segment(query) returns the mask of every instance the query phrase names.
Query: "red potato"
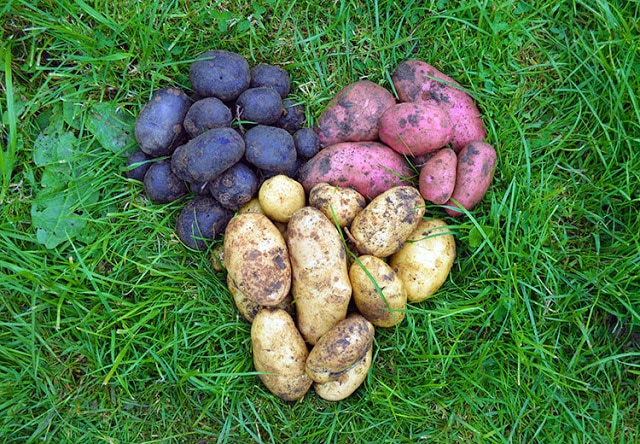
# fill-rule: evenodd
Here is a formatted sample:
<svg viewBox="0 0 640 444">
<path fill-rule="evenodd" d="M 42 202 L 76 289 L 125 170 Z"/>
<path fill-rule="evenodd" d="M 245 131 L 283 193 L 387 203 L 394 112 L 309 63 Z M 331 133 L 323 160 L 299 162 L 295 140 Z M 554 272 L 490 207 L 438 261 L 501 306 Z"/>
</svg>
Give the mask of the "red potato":
<svg viewBox="0 0 640 444">
<path fill-rule="evenodd" d="M 408 180 L 414 173 L 404 157 L 386 145 L 378 142 L 346 142 L 332 145 L 325 148 L 307 162 L 298 172 L 298 180 L 303 186 L 307 194 L 317 183 L 326 182 L 334 186 L 351 187 L 368 199 L 372 199 L 394 186 L 410 184 Z"/>
<path fill-rule="evenodd" d="M 352 83 L 344 88 L 329 102 L 327 107 L 320 116 L 315 129 L 318 135 L 320 143 L 324 147 L 341 142 L 372 141 L 378 139 L 379 122 L 380 116 L 390 107 L 396 104 L 395 97 L 385 88 L 373 82 L 366 80 L 362 80 Z"/>
<path fill-rule="evenodd" d="M 492 181 L 495 164 L 497 160 L 497 155 L 495 150 L 490 144 L 480 141 L 472 141 L 458 153 L 458 160 L 456 174 L 456 184 L 451 199 L 444 205 L 454 207 L 459 205 L 468 210 L 472 209 L 479 203 L 486 193 Z M 463 212 L 450 208 L 444 210 L 451 216 L 462 216 Z"/>
<path fill-rule="evenodd" d="M 444 108 L 448 113 L 453 126 L 453 148 L 457 153 L 472 140 L 483 140 L 486 136 L 486 131 L 479 110 L 474 101 L 462 88 L 459 83 L 425 62 L 418 60 L 408 60 L 398 66 L 392 76 L 392 80 L 400 101 L 405 102 L 423 102 L 438 105 Z"/>
<path fill-rule="evenodd" d="M 451 197 L 455 188 L 456 180 L 457 157 L 455 151 L 449 148 L 442 148 L 426 161 L 420 170 L 419 181 L 419 189 L 421 194 L 424 199 L 435 204 L 440 205 L 445 204 Z"/>
<path fill-rule="evenodd" d="M 448 144 L 452 139 L 452 123 L 446 110 L 440 106 L 428 103 L 414 102 L 407 102 L 394 105 L 385 111 L 380 119 L 379 139 L 401 154 L 412 156 L 418 156 L 438 150 Z"/>
</svg>

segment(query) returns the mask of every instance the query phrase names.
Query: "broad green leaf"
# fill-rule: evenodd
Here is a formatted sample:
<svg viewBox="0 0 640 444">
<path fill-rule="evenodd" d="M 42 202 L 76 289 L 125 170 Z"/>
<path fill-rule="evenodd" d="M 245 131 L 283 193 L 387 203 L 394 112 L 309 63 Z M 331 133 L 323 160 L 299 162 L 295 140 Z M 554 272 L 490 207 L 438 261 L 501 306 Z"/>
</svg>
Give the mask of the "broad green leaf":
<svg viewBox="0 0 640 444">
<path fill-rule="evenodd" d="M 134 144 L 135 140 L 133 135 L 135 119 L 120 108 L 115 104 L 107 102 L 94 104 L 89 111 L 86 123 L 86 127 L 96 138 L 103 147 L 115 153 L 120 153 L 128 146 Z"/>
<path fill-rule="evenodd" d="M 42 132 L 37 138 L 34 144 L 33 156 L 35 164 L 39 166 L 45 166 L 54 163 L 61 163 L 70 161 L 73 158 L 77 142 L 77 139 L 73 133 L 69 132 L 59 133 L 55 132 L 50 134 Z"/>
</svg>

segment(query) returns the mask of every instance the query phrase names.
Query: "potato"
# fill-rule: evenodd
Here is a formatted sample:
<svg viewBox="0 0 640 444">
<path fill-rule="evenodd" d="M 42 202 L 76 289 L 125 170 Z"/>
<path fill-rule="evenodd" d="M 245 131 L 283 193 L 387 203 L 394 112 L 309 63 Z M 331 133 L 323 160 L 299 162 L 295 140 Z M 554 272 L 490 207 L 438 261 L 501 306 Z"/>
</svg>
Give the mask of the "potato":
<svg viewBox="0 0 640 444">
<path fill-rule="evenodd" d="M 401 154 L 412 156 L 417 156 L 440 149 L 449 143 L 452 139 L 452 124 L 448 114 L 442 107 L 428 103 L 414 102 L 410 103 L 406 102 L 395 105 L 386 110 L 380 119 L 380 127 L 379 134 L 380 140 Z"/>
<path fill-rule="evenodd" d="M 325 147 L 341 142 L 373 141 L 378 138 L 380 116 L 390 107 L 396 103 L 394 96 L 382 86 L 367 80 L 359 80 L 345 87 L 328 103 L 328 107 L 323 111 L 318 120 L 316 128 L 321 145 Z"/>
<path fill-rule="evenodd" d="M 308 206 L 300 209 L 294 213 L 288 224 L 287 231 L 287 244 L 290 257 L 293 276 L 292 291 L 296 310 L 298 327 L 306 342 L 312 345 L 331 328 L 346 317 L 352 290 L 348 274 L 346 252 L 337 228 L 320 210 Z"/>
<path fill-rule="evenodd" d="M 303 398 L 311 386 L 312 380 L 306 373 L 305 365 L 308 355 L 307 347 L 292 318 L 286 311 L 279 309 L 261 309 L 257 314 L 251 326 L 251 338 L 254 366 L 257 372 L 264 372 L 258 376 L 271 393 L 286 401 L 293 401 Z"/>
<path fill-rule="evenodd" d="M 309 197 L 309 205 L 321 210 L 325 216 L 335 223 L 342 227 L 350 225 L 356 215 L 366 207 L 366 199 L 359 193 L 355 189 L 335 186 L 322 182 L 317 184 L 310 190 Z"/>
<path fill-rule="evenodd" d="M 250 71 L 251 76 L 250 85 L 251 88 L 260 87 L 270 87 L 277 91 L 283 100 L 290 92 L 291 86 L 291 82 L 289 74 L 287 71 L 278 66 L 262 63 L 252 67 Z"/>
<path fill-rule="evenodd" d="M 363 255 L 353 262 L 350 268 L 349 275 L 353 290 L 353 299 L 359 312 L 376 327 L 391 327 L 402 322 L 406 315 L 407 294 L 402 281 L 391 267 L 380 258 L 369 255 Z"/>
<path fill-rule="evenodd" d="M 168 87 L 154 91 L 150 100 L 143 106 L 136 119 L 134 133 L 140 148 L 143 152 L 152 157 L 160 157 L 170 155 L 175 148 L 186 141 L 187 135 L 182 124 L 192 102 L 185 92 L 179 88 Z"/>
<path fill-rule="evenodd" d="M 372 346 L 375 332 L 375 327 L 365 318 L 361 314 L 354 313 L 334 326 L 322 336 L 311 350 L 306 361 L 306 372 L 314 382 L 323 383 L 335 380 L 343 373 L 356 364 L 369 350 Z"/>
<path fill-rule="evenodd" d="M 217 201 L 211 197 L 203 196 L 197 196 L 186 204 L 180 212 L 176 220 L 176 233 L 182 242 L 190 248 L 200 250 L 206 250 L 209 246 L 209 241 L 213 239 L 224 232 L 227 225 L 233 214 L 230 210 L 224 207 Z"/>
<path fill-rule="evenodd" d="M 446 281 L 456 256 L 456 246 L 454 237 L 446 227 L 446 223 L 440 219 L 423 220 L 423 219 L 401 249 L 389 258 L 389 264 L 403 282 L 409 302 L 420 302 L 432 296 Z"/>
<path fill-rule="evenodd" d="M 307 161 L 298 173 L 298 179 L 308 193 L 317 183 L 324 182 L 337 186 L 354 188 L 367 199 L 373 199 L 381 193 L 397 185 L 408 184 L 408 179 L 414 174 L 407 160 L 401 155 L 386 145 L 378 142 L 353 142 L 349 143 L 340 143 L 324 148 L 315 156 Z"/>
<path fill-rule="evenodd" d="M 420 169 L 419 182 L 419 189 L 421 194 L 424 199 L 435 204 L 440 205 L 445 204 L 451 197 L 455 186 L 456 180 L 457 157 L 455 151 L 449 148 L 443 148 L 435 153 L 424 164 Z"/>
<path fill-rule="evenodd" d="M 273 223 L 264 214 L 256 213 L 241 213 L 232 218 L 225 231 L 224 242 L 224 257 L 228 284 L 236 286 L 247 298 L 259 305 L 272 306 L 278 305 L 287 295 L 291 288 L 291 264 L 286 244 L 282 235 Z"/>
<path fill-rule="evenodd" d="M 233 211 L 237 210 L 252 199 L 255 195 L 258 189 L 258 179 L 254 171 L 248 166 L 241 161 L 232 166 L 215 179 L 209 183 L 208 191 L 221 205 Z"/>
<path fill-rule="evenodd" d="M 385 191 L 370 202 L 367 207 L 356 215 L 350 227 L 349 231 L 359 253 L 381 257 L 386 257 L 399 250 L 418 224 L 425 212 L 425 202 L 416 188 L 409 186 L 398 186 Z"/>
<path fill-rule="evenodd" d="M 456 182 L 451 198 L 445 205 L 449 207 L 457 207 L 459 205 L 468 210 L 473 209 L 482 199 L 486 193 L 491 183 L 497 158 L 496 150 L 490 144 L 480 141 L 472 141 L 460 151 L 457 157 Z M 462 216 L 464 212 L 451 208 L 445 208 L 445 211 L 452 216 Z"/>
<path fill-rule="evenodd" d="M 186 183 L 174 174 L 169 160 L 161 160 L 150 165 L 144 176 L 143 181 L 144 189 L 146 194 L 153 203 L 170 203 L 182 197 L 187 194 L 188 190 Z"/>
<path fill-rule="evenodd" d="M 294 212 L 305 206 L 306 200 L 304 189 L 300 183 L 284 175 L 279 174 L 264 181 L 259 190 L 258 195 L 260 206 L 266 215 L 274 221 L 286 223 L 290 220 Z"/>
<path fill-rule="evenodd" d="M 247 162 L 261 169 L 274 172 L 284 172 L 290 169 L 296 163 L 297 155 L 293 136 L 284 129 L 265 125 L 257 125 L 246 132 L 244 136 L 246 147 L 245 157 Z"/>
<path fill-rule="evenodd" d="M 250 82 L 250 68 L 246 59 L 240 55 L 235 53 L 223 50 L 211 50 L 203 53 L 191 64 L 190 68 L 189 77 L 192 88 L 200 97 L 216 97 L 223 101 L 230 101 L 234 100 L 245 90 L 249 88 Z"/>
<path fill-rule="evenodd" d="M 272 307 L 257 304 L 250 299 L 235 286 L 232 281 L 229 281 L 228 289 L 232 296 L 235 305 L 241 315 L 247 322 L 251 323 L 254 321 L 255 317 L 260 310 L 264 308 L 277 308 L 285 310 L 288 313 L 293 316 L 295 312 L 293 306 L 293 299 L 290 293 L 278 304 Z"/>
<path fill-rule="evenodd" d="M 238 214 L 245 213 L 259 213 L 264 214 L 264 212 L 261 207 L 259 201 L 260 200 L 256 197 L 255 197 L 245 204 L 239 209 L 238 210 Z"/>
<path fill-rule="evenodd" d="M 281 117 L 272 125 L 284 129 L 290 133 L 294 133 L 298 130 L 302 128 L 306 119 L 304 107 L 291 100 L 283 100 L 283 111 Z"/>
<path fill-rule="evenodd" d="M 314 383 L 313 386 L 317 394 L 322 398 L 329 401 L 337 401 L 345 399 L 349 396 L 364 382 L 372 363 L 373 351 L 373 347 L 370 347 L 363 357 L 349 369 L 341 374 L 337 379 L 324 383 Z"/>
<path fill-rule="evenodd" d="M 210 129 L 220 127 L 230 127 L 232 122 L 232 115 L 231 111 L 220 99 L 213 97 L 206 97 L 193 103 L 189 109 L 183 121 L 183 126 L 189 137 L 194 138 Z"/>
<path fill-rule="evenodd" d="M 283 112 L 282 99 L 279 93 L 271 87 L 256 87 L 250 88 L 241 93 L 236 102 L 236 107 L 239 113 L 240 120 L 253 122 L 264 125 L 270 125 L 274 123 L 279 119 Z"/>
<path fill-rule="evenodd" d="M 298 130 L 293 134 L 294 141 L 297 153 L 299 158 L 309 159 L 316 155 L 320 149 L 320 145 L 318 136 L 312 128 L 306 127 Z"/>
<path fill-rule="evenodd" d="M 144 180 L 144 176 L 149 168 L 153 162 L 152 161 L 153 158 L 145 153 L 141 150 L 137 150 L 131 153 L 127 159 L 126 164 L 125 174 L 127 178 L 142 181 Z"/>
<path fill-rule="evenodd" d="M 453 126 L 452 140 L 454 149 L 457 153 L 472 140 L 483 140 L 486 136 L 486 131 L 479 110 L 473 100 L 456 81 L 425 62 L 418 60 L 409 60 L 400 64 L 392 75 L 392 80 L 400 101 L 405 102 L 422 102 L 441 106 L 447 111 Z"/>
</svg>

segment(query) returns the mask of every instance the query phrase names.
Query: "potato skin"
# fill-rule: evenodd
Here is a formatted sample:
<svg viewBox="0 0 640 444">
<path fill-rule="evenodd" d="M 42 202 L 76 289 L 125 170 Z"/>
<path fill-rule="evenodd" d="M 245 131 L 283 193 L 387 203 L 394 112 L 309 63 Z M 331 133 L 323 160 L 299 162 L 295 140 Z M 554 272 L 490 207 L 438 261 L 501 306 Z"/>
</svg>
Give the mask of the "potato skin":
<svg viewBox="0 0 640 444">
<path fill-rule="evenodd" d="M 224 242 L 224 259 L 228 283 L 235 286 L 248 298 L 258 305 L 273 306 L 278 305 L 289 293 L 291 286 L 291 264 L 286 244 L 282 235 L 276 226 L 264 214 L 256 213 L 243 213 L 237 215 L 230 220 L 225 231 Z"/>
<path fill-rule="evenodd" d="M 391 267 L 380 258 L 369 255 L 362 255 L 351 265 L 349 273 L 353 291 L 353 299 L 359 312 L 376 327 L 391 327 L 400 323 L 404 320 L 406 315 L 405 311 L 407 300 L 407 295 L 402 281 Z M 371 279 L 375 281 L 384 296 L 384 301 L 380 295 Z"/>
<path fill-rule="evenodd" d="M 471 210 L 479 203 L 486 193 L 492 181 L 494 169 L 497 159 L 497 155 L 495 150 L 490 144 L 480 141 L 472 141 L 465 147 L 460 152 L 457 157 L 456 182 L 451 198 L 445 205 L 453 207 L 460 205 L 467 210 Z M 464 213 L 458 210 L 450 208 L 445 208 L 445 211 L 452 216 L 462 216 Z"/>
<path fill-rule="evenodd" d="M 324 182 L 315 185 L 309 192 L 309 205 L 321 210 L 326 217 L 341 227 L 349 226 L 355 216 L 366 207 L 366 199 L 354 189 L 334 186 Z"/>
<path fill-rule="evenodd" d="M 324 147 L 341 142 L 372 141 L 378 139 L 379 120 L 384 111 L 396 103 L 394 96 L 382 86 L 367 80 L 360 80 L 348 85 L 338 92 L 330 102 L 319 118 L 316 127 L 320 142 Z"/>
<path fill-rule="evenodd" d="M 331 145 L 323 149 L 300 168 L 298 178 L 307 193 L 318 183 L 325 182 L 337 186 L 354 188 L 367 199 L 372 199 L 394 186 L 408 184 L 408 180 L 414 173 L 404 157 L 386 145 L 378 142 L 348 142 Z"/>
<path fill-rule="evenodd" d="M 367 207 L 356 215 L 349 230 L 357 249 L 360 253 L 381 257 L 386 257 L 399 250 L 418 224 L 425 212 L 425 202 L 416 188 L 409 186 L 398 186 L 385 191 L 370 202 Z"/>
<path fill-rule="evenodd" d="M 228 289 L 232 296 L 235 305 L 241 315 L 247 322 L 252 323 L 260 310 L 268 307 L 257 304 L 250 299 L 235 286 L 232 281 L 228 281 Z M 292 304 L 293 300 L 290 292 L 278 305 L 269 308 L 277 308 L 285 310 L 288 313 L 293 316 L 294 314 L 294 310 Z"/>
<path fill-rule="evenodd" d="M 258 197 L 260 206 L 265 214 L 271 219 L 278 222 L 287 223 L 295 211 L 305 206 L 306 198 L 304 190 L 301 184 L 289 177 L 279 174 L 264 181 L 259 190 Z"/>
<path fill-rule="evenodd" d="M 287 226 L 287 244 L 290 257 L 293 277 L 292 290 L 296 310 L 298 327 L 306 342 L 313 345 L 323 335 L 346 316 L 352 290 L 348 274 L 346 252 L 337 228 L 320 210 L 308 206 L 300 209 L 294 213 Z"/>
<path fill-rule="evenodd" d="M 448 112 L 440 106 L 429 103 L 413 102 L 406 102 L 394 105 L 385 111 L 381 117 L 379 133 L 380 140 L 401 154 L 412 156 L 417 156 L 437 150 L 448 144 L 452 140 L 453 128 Z"/>
<path fill-rule="evenodd" d="M 456 182 L 457 157 L 454 150 L 449 148 L 443 148 L 437 152 L 424 163 L 420 170 L 419 181 L 419 189 L 421 194 L 424 199 L 435 204 L 440 205 L 444 204 L 451 198 Z"/>
<path fill-rule="evenodd" d="M 435 219 L 427 220 L 423 219 L 409 237 L 402 248 L 389 258 L 389 264 L 402 281 L 407 293 L 408 302 L 420 302 L 432 296 L 445 282 L 453 265 L 456 255 L 456 247 L 455 240 L 452 234 L 448 233 L 447 225 L 442 219 Z"/>
<path fill-rule="evenodd" d="M 479 111 L 473 99 L 461 88 L 460 84 L 424 61 L 418 60 L 407 60 L 398 66 L 392 75 L 392 80 L 400 101 L 405 102 L 423 102 L 442 106 L 448 113 L 453 126 L 452 142 L 456 153 L 472 140 L 483 140 L 486 136 L 486 131 Z"/>
<path fill-rule="evenodd" d="M 254 366 L 257 372 L 266 372 L 258 376 L 271 393 L 286 401 L 294 401 L 302 398 L 311 387 L 312 381 L 305 371 L 305 365 L 308 355 L 306 344 L 297 329 L 291 316 L 285 310 L 264 308 L 257 313 L 251 327 L 251 337 Z"/>
<path fill-rule="evenodd" d="M 359 361 L 346 371 L 341 374 L 337 379 L 324 383 L 314 383 L 313 386 L 316 393 L 322 398 L 329 401 L 337 401 L 345 399 L 353 393 L 364 382 L 372 363 L 373 351 L 373 347 L 371 347 Z"/>
<path fill-rule="evenodd" d="M 375 332 L 375 327 L 368 320 L 358 313 L 354 313 L 334 326 L 322 336 L 311 350 L 306 361 L 306 372 L 314 382 L 323 383 L 335 380 L 344 372 L 348 370 L 362 358 L 372 346 Z"/>
</svg>

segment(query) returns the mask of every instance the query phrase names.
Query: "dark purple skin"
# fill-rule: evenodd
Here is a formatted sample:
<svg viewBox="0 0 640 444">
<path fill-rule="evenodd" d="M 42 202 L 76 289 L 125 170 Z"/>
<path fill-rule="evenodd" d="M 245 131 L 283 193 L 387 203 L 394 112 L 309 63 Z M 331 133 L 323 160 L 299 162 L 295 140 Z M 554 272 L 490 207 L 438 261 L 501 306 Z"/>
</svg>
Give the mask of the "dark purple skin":
<svg viewBox="0 0 640 444">
<path fill-rule="evenodd" d="M 152 164 L 145 174 L 143 183 L 145 191 L 150 200 L 155 203 L 161 204 L 173 202 L 188 193 L 188 188 L 184 181 L 173 174 L 169 160 L 162 160 Z"/>
<path fill-rule="evenodd" d="M 246 59 L 239 54 L 223 50 L 212 50 L 202 54 L 191 64 L 189 76 L 192 88 L 200 97 L 216 97 L 223 101 L 231 101 L 235 99 L 245 90 L 249 88 L 250 82 L 250 67 Z"/>
<path fill-rule="evenodd" d="M 270 87 L 277 91 L 282 99 L 283 99 L 290 93 L 291 85 L 290 77 L 287 71 L 275 65 L 263 64 L 259 64 L 251 67 L 251 76 L 250 87 Z"/>
<path fill-rule="evenodd" d="M 274 89 L 267 87 L 257 87 L 245 90 L 236 101 L 236 106 L 239 113 L 239 119 L 245 121 L 253 122 L 258 124 L 269 125 L 273 124 L 279 119 L 282 114 L 283 110 L 282 100 L 280 96 Z"/>
<path fill-rule="evenodd" d="M 248 166 L 242 163 L 238 163 L 227 170 L 209 184 L 209 190 L 212 196 L 224 207 L 234 211 L 255 197 L 258 189 L 258 179 L 255 172 Z"/>
<path fill-rule="evenodd" d="M 261 169 L 258 171 L 259 175 L 260 183 L 264 182 L 265 180 L 269 178 L 277 175 L 282 174 L 291 178 L 296 179 L 299 169 L 305 164 L 305 159 L 298 157 L 294 163 L 290 168 L 285 171 L 272 171 Z"/>
<path fill-rule="evenodd" d="M 233 215 L 232 211 L 225 208 L 213 198 L 209 196 L 197 196 L 186 204 L 178 216 L 176 222 L 176 233 L 183 243 L 192 249 L 201 250 L 205 250 L 208 246 L 207 241 L 212 240 L 219 234 L 223 233 L 229 221 Z"/>
<path fill-rule="evenodd" d="M 192 193 L 196 195 L 202 195 L 209 196 L 210 194 L 209 188 L 210 182 L 188 182 L 187 185 L 191 193 Z"/>
<path fill-rule="evenodd" d="M 316 155 L 320 149 L 319 137 L 312 128 L 305 127 L 307 128 L 302 128 L 293 134 L 294 141 L 298 155 L 301 157 L 308 159 Z"/>
<path fill-rule="evenodd" d="M 281 117 L 272 125 L 281 128 L 293 134 L 298 130 L 302 128 L 305 122 L 306 118 L 303 106 L 296 103 L 290 100 L 285 100 L 283 103 L 283 111 Z"/>
<path fill-rule="evenodd" d="M 182 125 L 184 119 L 192 103 L 191 99 L 179 88 L 168 87 L 160 89 L 154 92 L 150 100 L 144 106 L 138 115 L 135 125 L 135 137 L 142 151 L 152 157 L 170 156 L 175 148 L 186 141 L 187 135 Z"/>
<path fill-rule="evenodd" d="M 245 144 L 240 134 L 234 129 L 225 127 L 212 129 L 198 136 L 187 143 L 177 148 L 173 154 L 171 160 L 172 169 L 177 176 L 188 182 L 210 182 L 239 161 L 245 152 Z"/>
<path fill-rule="evenodd" d="M 225 127 L 230 127 L 232 120 L 232 114 L 230 109 L 220 100 L 214 97 L 209 97 L 197 101 L 191 105 L 184 119 L 183 126 L 190 138 L 194 138 L 212 128 Z"/>
<path fill-rule="evenodd" d="M 297 155 L 293 138 L 286 130 L 271 126 L 259 125 L 250 129 L 246 132 L 244 137 L 246 146 L 245 157 L 246 161 L 258 168 L 274 172 L 284 172 L 290 169 L 296 161 Z"/>
<path fill-rule="evenodd" d="M 153 158 L 142 151 L 138 150 L 131 154 L 128 158 L 126 162 L 126 167 L 125 174 L 127 178 L 142 181 L 144 180 L 144 176 L 151 165 L 150 159 L 151 161 Z"/>
</svg>

